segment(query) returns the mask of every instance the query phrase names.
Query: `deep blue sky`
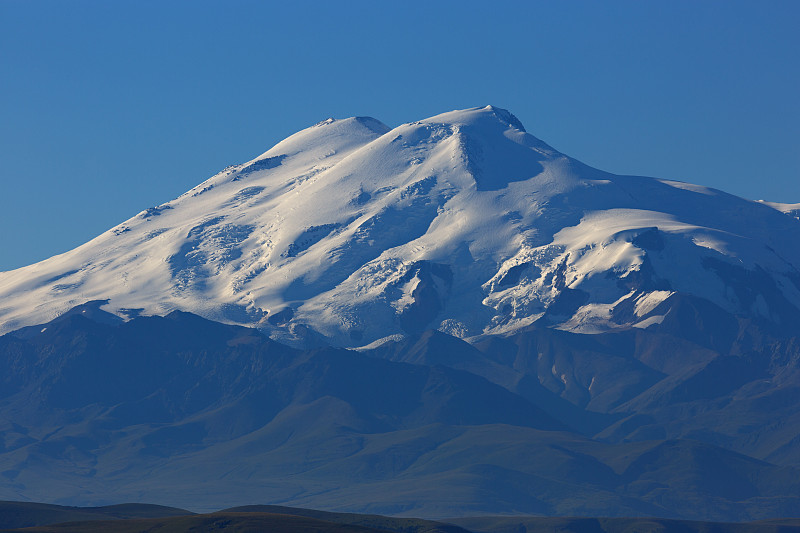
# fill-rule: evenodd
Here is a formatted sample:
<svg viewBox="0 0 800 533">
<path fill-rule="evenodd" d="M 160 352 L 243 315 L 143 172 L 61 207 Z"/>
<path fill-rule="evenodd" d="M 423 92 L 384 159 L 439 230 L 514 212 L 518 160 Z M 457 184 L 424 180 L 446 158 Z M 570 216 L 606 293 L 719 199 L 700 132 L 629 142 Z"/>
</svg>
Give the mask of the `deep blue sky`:
<svg viewBox="0 0 800 533">
<path fill-rule="evenodd" d="M 533 134 L 573 157 L 610 172 L 648 175 L 709 185 L 752 199 L 800 202 L 800 2 L 668 1 L 429 2 L 347 1 L 334 2 L 168 1 L 0 0 L 0 271 L 19 267 L 71 249 L 149 206 L 168 201 L 228 165 L 248 160 L 292 133 L 325 118 L 370 115 L 392 126 L 454 109 L 494 104 L 512 110 Z"/>
</svg>

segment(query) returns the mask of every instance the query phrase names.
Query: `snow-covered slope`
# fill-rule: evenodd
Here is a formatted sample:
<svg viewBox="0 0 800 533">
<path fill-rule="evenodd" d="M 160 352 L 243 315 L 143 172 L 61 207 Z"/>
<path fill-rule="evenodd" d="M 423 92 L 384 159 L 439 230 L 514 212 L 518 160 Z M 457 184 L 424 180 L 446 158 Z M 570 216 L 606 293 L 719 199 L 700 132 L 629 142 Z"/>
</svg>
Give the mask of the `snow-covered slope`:
<svg viewBox="0 0 800 533">
<path fill-rule="evenodd" d="M 762 200 L 758 201 L 786 214 L 795 218 L 800 219 L 800 203 L 790 204 L 774 202 L 770 202 Z"/>
<path fill-rule="evenodd" d="M 659 323 L 676 292 L 702 297 L 733 313 L 782 325 L 797 324 L 800 312 L 800 221 L 769 206 L 689 183 L 607 174 L 563 155 L 526 132 L 520 122 L 507 111 L 490 106 L 443 114 L 391 129 L 372 118 L 329 119 L 291 136 L 249 163 L 229 167 L 173 201 L 146 210 L 77 249 L 30 266 L 0 274 L 0 333 L 48 320 L 81 302 L 107 300 L 103 308 L 124 317 L 187 310 L 215 320 L 257 326 L 284 341 L 313 342 L 322 338 L 337 345 L 360 346 L 394 335 L 434 328 L 461 337 L 513 331 L 537 320 L 564 329 L 587 332 Z"/>
</svg>

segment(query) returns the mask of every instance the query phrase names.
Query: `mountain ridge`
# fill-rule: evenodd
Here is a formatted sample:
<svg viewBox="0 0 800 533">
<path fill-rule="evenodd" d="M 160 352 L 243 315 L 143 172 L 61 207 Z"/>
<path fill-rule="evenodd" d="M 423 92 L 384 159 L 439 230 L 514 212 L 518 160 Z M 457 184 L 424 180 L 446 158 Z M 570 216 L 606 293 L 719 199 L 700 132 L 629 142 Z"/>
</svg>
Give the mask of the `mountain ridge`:
<svg viewBox="0 0 800 533">
<path fill-rule="evenodd" d="M 164 317 L 139 316 L 126 322 L 79 310 L 49 324 L 0 336 L 0 436 L 0 495 L 5 499 L 34 499 L 62 504 L 97 505 L 140 499 L 203 511 L 257 501 L 327 510 L 431 517 L 484 514 L 657 516 L 688 519 L 745 520 L 790 516 L 800 503 L 798 436 L 798 357 L 783 361 L 766 375 L 748 371 L 762 357 L 740 360 L 736 355 L 682 353 L 673 366 L 652 358 L 652 348 L 668 359 L 662 335 L 643 330 L 588 335 L 542 327 L 471 345 L 433 330 L 399 343 L 356 352 L 331 347 L 303 350 L 273 342 L 257 330 L 213 322 L 178 310 Z M 682 368 L 684 361 L 694 359 L 694 367 Z M 738 373 L 725 372 L 731 362 Z"/>
</svg>

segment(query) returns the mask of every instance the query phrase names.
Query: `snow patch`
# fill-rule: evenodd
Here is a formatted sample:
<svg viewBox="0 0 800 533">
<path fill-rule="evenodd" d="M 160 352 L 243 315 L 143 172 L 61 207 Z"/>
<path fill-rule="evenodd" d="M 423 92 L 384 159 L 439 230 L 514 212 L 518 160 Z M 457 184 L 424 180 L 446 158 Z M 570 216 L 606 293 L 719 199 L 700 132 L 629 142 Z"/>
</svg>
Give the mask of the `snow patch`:
<svg viewBox="0 0 800 533">
<path fill-rule="evenodd" d="M 653 291 L 642 295 L 637 298 L 634 308 L 634 312 L 637 317 L 641 317 L 648 314 L 675 292 L 669 291 Z"/>
<path fill-rule="evenodd" d="M 641 329 L 645 329 L 653 325 L 662 323 L 666 315 L 654 315 L 636 323 L 632 324 L 633 327 Z"/>
<path fill-rule="evenodd" d="M 715 190 L 702 186 L 678 181 L 666 180 L 657 180 L 662 183 L 669 186 L 680 189 L 697 193 L 711 196 L 716 194 Z"/>
</svg>

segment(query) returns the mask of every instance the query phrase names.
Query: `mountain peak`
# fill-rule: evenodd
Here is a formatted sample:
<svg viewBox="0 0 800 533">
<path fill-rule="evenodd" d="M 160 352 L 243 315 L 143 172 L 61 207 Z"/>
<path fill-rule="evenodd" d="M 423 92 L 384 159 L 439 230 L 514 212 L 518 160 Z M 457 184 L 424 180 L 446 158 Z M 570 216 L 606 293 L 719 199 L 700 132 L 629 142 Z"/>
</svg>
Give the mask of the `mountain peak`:
<svg viewBox="0 0 800 533">
<path fill-rule="evenodd" d="M 510 125 L 518 129 L 523 132 L 527 132 L 524 126 L 520 120 L 508 110 L 491 105 L 487 105 L 484 109 L 488 110 L 495 114 L 498 118 L 506 122 Z"/>
<path fill-rule="evenodd" d="M 251 164 L 257 161 L 270 158 L 284 158 L 303 153 L 308 160 L 320 159 L 332 154 L 348 152 L 370 142 L 388 132 L 390 128 L 378 120 L 371 117 L 351 117 L 343 119 L 328 118 L 298 132 L 281 141 L 266 152 L 248 163 Z"/>
<path fill-rule="evenodd" d="M 655 324 L 665 315 L 654 311 L 675 293 L 695 294 L 734 314 L 790 323 L 800 311 L 800 232 L 797 219 L 760 204 L 725 194 L 699 194 L 696 188 L 657 179 L 611 175 L 582 165 L 527 133 L 517 117 L 502 108 L 489 106 L 453 111 L 391 129 L 372 117 L 329 119 L 294 134 L 250 162 L 229 167 L 168 204 L 148 209 L 77 249 L 23 269 L 0 274 L 0 332 L 50 320 L 54 314 L 91 300 L 109 301 L 102 308 L 124 317 L 136 313 L 162 315 L 174 309 L 193 312 L 206 318 L 259 327 L 278 339 L 362 346 L 385 337 L 435 329 L 460 337 L 512 332 L 539 320 L 548 326 L 586 332 Z"/>
<path fill-rule="evenodd" d="M 487 124 L 491 122 L 498 122 L 503 125 L 509 126 L 522 132 L 527 132 L 521 121 L 508 110 L 491 105 L 488 106 L 471 108 L 463 110 L 455 110 L 437 115 L 423 121 L 424 122 L 434 122 L 458 125 L 470 125 Z"/>
<path fill-rule="evenodd" d="M 331 125 L 336 123 L 340 126 L 344 124 L 357 124 L 367 128 L 376 133 L 382 134 L 387 132 L 391 129 L 380 121 L 372 117 L 366 116 L 356 116 L 343 119 L 337 119 L 330 117 L 315 124 L 310 128 L 317 128 Z"/>
</svg>

